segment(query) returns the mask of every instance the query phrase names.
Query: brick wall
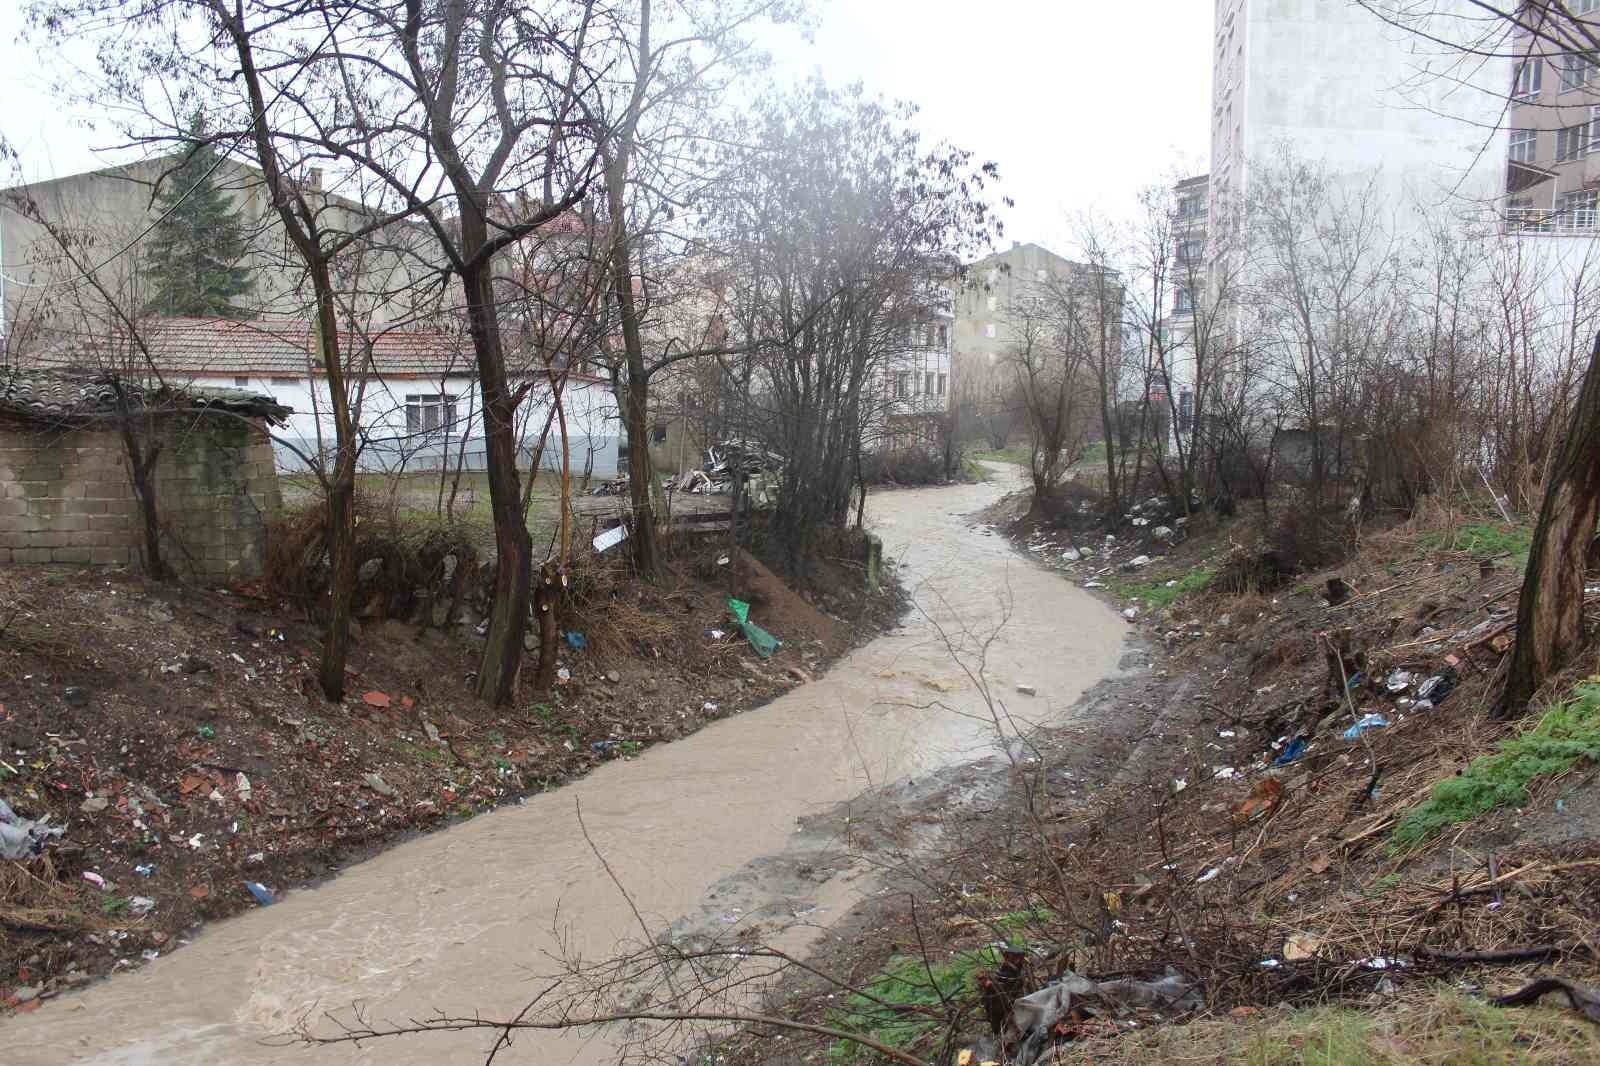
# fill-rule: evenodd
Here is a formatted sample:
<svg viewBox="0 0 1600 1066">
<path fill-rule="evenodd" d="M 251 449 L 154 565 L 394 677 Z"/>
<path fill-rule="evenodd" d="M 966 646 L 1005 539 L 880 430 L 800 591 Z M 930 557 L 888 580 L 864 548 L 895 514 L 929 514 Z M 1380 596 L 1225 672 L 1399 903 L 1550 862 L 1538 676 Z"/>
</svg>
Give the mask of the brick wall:
<svg viewBox="0 0 1600 1066">
<path fill-rule="evenodd" d="M 143 524 L 120 435 L 112 428 L 57 430 L 0 422 L 0 563 L 60 563 L 140 565 L 143 555 Z M 281 504 L 273 455 L 267 434 L 233 418 L 166 419 L 156 431 L 164 447 L 157 464 L 156 487 L 166 561 L 185 576 L 218 579 L 246 578 L 260 573 L 265 547 L 265 526 Z"/>
</svg>

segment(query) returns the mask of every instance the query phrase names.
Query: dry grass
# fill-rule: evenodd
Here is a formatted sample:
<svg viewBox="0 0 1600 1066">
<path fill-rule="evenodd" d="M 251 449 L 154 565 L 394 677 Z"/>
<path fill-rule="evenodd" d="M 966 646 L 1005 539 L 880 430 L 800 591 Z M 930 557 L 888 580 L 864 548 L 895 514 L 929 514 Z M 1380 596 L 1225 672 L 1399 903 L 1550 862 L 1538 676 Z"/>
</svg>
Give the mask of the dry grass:
<svg viewBox="0 0 1600 1066">
<path fill-rule="evenodd" d="M 1267 1010 L 1240 1018 L 1207 1019 L 1179 1027 L 1163 1027 L 1110 1039 L 1092 1039 L 1066 1047 L 1047 1063 L 1107 1066 L 1144 1066 L 1148 1064 L 1247 1064 L 1251 1066 L 1500 1066 L 1586 1064 L 1600 1061 L 1600 1030 L 1575 1012 L 1555 1007 L 1499 1009 L 1442 984 L 1393 997 L 1377 1009 L 1329 1006 L 1293 1012 Z"/>
<path fill-rule="evenodd" d="M 24 862 L 0 862 L 0 939 L 17 932 L 66 932 L 103 930 L 113 925 L 126 926 L 129 922 L 126 915 L 114 923 L 109 915 L 86 908 L 79 886 L 61 883 L 50 856 L 44 855 Z"/>
</svg>

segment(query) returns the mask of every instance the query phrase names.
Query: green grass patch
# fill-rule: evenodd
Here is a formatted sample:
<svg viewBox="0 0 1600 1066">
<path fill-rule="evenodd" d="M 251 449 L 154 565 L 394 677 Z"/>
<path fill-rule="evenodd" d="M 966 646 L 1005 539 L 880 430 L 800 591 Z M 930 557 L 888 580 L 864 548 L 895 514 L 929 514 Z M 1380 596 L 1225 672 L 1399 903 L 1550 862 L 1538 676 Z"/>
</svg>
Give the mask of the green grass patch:
<svg viewBox="0 0 1600 1066">
<path fill-rule="evenodd" d="M 1546 711 L 1534 724 L 1517 735 L 1500 741 L 1495 750 L 1475 760 L 1464 772 L 1436 783 L 1428 798 L 1405 814 L 1391 834 L 1391 847 L 1398 849 L 1421 843 L 1448 826 L 1467 822 L 1498 808 L 1527 802 L 1530 785 L 1536 780 L 1564 771 L 1583 760 L 1600 760 L 1600 684 L 1586 683 L 1578 685 L 1573 698 Z"/>
<path fill-rule="evenodd" d="M 1548 1007 L 1501 1009 L 1463 993 L 1441 985 L 1401 997 L 1377 1011 L 1334 1005 L 1295 1011 L 1267 1010 L 1246 1020 L 1209 1019 L 1182 1026 L 1163 1026 L 1067 1046 L 1057 1062 L 1088 1066 L 1166 1066 L 1173 1063 L 1237 1063 L 1246 1066 L 1411 1066 L 1425 1063 L 1440 1066 L 1573 1066 L 1600 1060 L 1600 1029 L 1552 996 Z"/>
<path fill-rule="evenodd" d="M 1469 553 L 1478 557 L 1508 556 L 1519 569 L 1526 568 L 1532 537 L 1532 526 L 1483 522 L 1459 525 L 1449 529 L 1430 530 L 1420 534 L 1416 541 L 1420 554 L 1439 550 Z"/>
<path fill-rule="evenodd" d="M 1014 444 L 998 450 L 993 449 L 974 452 L 970 453 L 973 459 L 1007 463 L 1025 466 L 1031 465 L 1032 457 L 1032 451 L 1030 445 L 1020 444 Z"/>
<path fill-rule="evenodd" d="M 944 1001 L 974 1002 L 973 976 L 978 969 L 997 966 L 999 959 L 993 947 L 958 954 L 948 960 L 929 964 L 918 958 L 894 957 L 862 986 L 866 993 L 891 1006 L 887 1008 L 860 994 L 852 994 L 842 1007 L 830 1012 L 826 1023 L 836 1028 L 860 1033 L 881 1043 L 909 1052 L 941 1034 L 942 1022 L 925 1014 L 897 1011 L 892 1007 L 919 1006 L 941 1009 Z M 841 1066 L 870 1063 L 875 1054 L 856 1043 L 840 1040 L 829 1047 L 826 1061 Z"/>
<path fill-rule="evenodd" d="M 1170 586 L 1166 583 L 1172 580 L 1145 581 L 1129 579 L 1111 580 L 1110 585 L 1111 590 L 1122 599 L 1136 602 L 1148 610 L 1160 610 L 1170 606 L 1185 596 L 1202 591 L 1209 586 L 1216 573 L 1215 567 L 1195 567 L 1176 579 L 1176 583 Z"/>
<path fill-rule="evenodd" d="M 1091 463 L 1104 464 L 1106 460 L 1106 445 L 1104 440 L 1096 440 L 1084 446 L 1077 455 L 1075 462 L 1080 463 Z"/>
</svg>

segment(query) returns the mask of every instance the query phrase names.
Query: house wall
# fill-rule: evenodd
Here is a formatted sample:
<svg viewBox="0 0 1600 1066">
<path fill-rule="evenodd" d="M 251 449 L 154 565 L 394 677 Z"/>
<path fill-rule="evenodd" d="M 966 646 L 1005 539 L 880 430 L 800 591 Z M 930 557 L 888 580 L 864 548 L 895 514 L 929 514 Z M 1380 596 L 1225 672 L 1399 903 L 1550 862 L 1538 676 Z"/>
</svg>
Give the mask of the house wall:
<svg viewBox="0 0 1600 1066">
<path fill-rule="evenodd" d="M 0 317 L 24 327 L 42 311 L 38 304 L 61 274 L 59 253 L 43 228 L 10 206 L 12 195 L 30 197 L 47 219 L 95 239 L 97 246 L 119 247 L 146 232 L 158 216 L 152 194 L 174 161 L 163 158 L 85 173 L 0 191 Z M 215 179 L 233 203 L 245 228 L 249 248 L 243 265 L 253 271 L 256 289 L 234 303 L 267 314 L 303 313 L 311 302 L 304 269 L 265 193 L 261 172 L 225 159 Z M 375 326 L 408 316 L 412 309 L 387 295 L 403 291 L 409 282 L 430 273 L 423 260 L 434 253 L 427 233 L 417 226 L 396 224 L 367 243 L 359 242 L 334 264 L 344 290 L 373 293 L 359 305 Z M 330 189 L 322 194 L 321 225 L 326 229 L 355 230 L 370 218 L 357 202 Z M 143 247 L 135 246 L 136 254 L 123 259 L 132 273 L 116 280 L 138 286 L 137 274 Z"/>
<path fill-rule="evenodd" d="M 137 564 L 143 557 L 143 523 L 120 436 L 114 429 L 43 430 L 30 424 L 0 421 L 0 563 Z M 281 503 L 271 445 L 263 429 L 229 418 L 163 419 L 156 432 L 163 449 L 156 468 L 158 508 L 165 531 L 164 552 L 167 562 L 185 576 L 219 580 L 245 579 L 260 574 L 266 547 L 266 526 Z"/>
<path fill-rule="evenodd" d="M 376 472 L 436 470 L 460 460 L 469 471 L 486 469 L 486 454 L 477 380 L 469 375 L 426 378 L 392 375 L 370 381 L 362 398 L 361 423 L 367 439 L 358 462 L 361 470 Z M 316 456 L 320 444 L 331 450 L 335 435 L 327 384 L 320 378 L 202 377 L 192 384 L 216 387 L 240 387 L 262 392 L 295 410 L 288 423 L 274 434 L 279 469 L 289 473 L 308 469 L 304 456 Z M 606 478 L 617 475 L 621 412 L 608 385 L 592 379 L 570 378 L 562 391 L 574 473 Z M 454 396 L 455 421 L 439 431 L 410 433 L 407 420 L 407 395 Z M 520 432 L 528 462 L 550 409 L 547 390 L 536 386 L 521 408 Z M 562 462 L 559 432 L 553 424 L 540 461 L 544 469 L 559 469 Z"/>
</svg>

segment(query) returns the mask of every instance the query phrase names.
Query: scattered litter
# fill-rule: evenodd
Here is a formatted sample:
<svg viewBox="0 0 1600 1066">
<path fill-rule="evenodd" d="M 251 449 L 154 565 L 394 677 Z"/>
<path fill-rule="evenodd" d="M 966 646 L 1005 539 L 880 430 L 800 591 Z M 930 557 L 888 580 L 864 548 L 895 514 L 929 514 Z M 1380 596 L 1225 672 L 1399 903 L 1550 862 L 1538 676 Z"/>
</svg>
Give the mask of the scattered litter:
<svg viewBox="0 0 1600 1066">
<path fill-rule="evenodd" d="M 702 706 L 702 712 L 714 714 L 718 712 L 720 706 L 716 703 L 711 701 L 705 701 Z"/>
<path fill-rule="evenodd" d="M 1214 777 L 1225 780 L 1231 779 L 1238 775 L 1236 769 L 1230 766 L 1214 767 Z"/>
<path fill-rule="evenodd" d="M 136 875 L 144 877 L 152 876 L 155 868 L 153 864 L 139 864 L 134 867 L 134 871 Z"/>
<path fill-rule="evenodd" d="M 622 542 L 627 536 L 627 528 L 623 525 L 618 525 L 595 536 L 592 543 L 595 551 L 604 552 Z"/>
<path fill-rule="evenodd" d="M 1130 606 L 1122 611 L 1122 616 L 1127 620 L 1132 621 L 1136 619 L 1138 615 L 1138 608 Z"/>
<path fill-rule="evenodd" d="M 1457 674 L 1453 668 L 1447 667 L 1423 680 L 1417 689 L 1417 699 L 1430 701 L 1434 706 L 1442 702 L 1457 685 Z"/>
<path fill-rule="evenodd" d="M 1061 554 L 1062 560 L 1066 562 L 1075 562 L 1080 561 L 1083 557 L 1082 553 L 1076 548 L 1070 548 Z"/>
<path fill-rule="evenodd" d="M 576 650 L 585 650 L 587 647 L 587 640 L 584 634 L 578 631 L 566 631 L 564 637 L 569 646 Z"/>
<path fill-rule="evenodd" d="M 265 861 L 265 852 L 254 852 L 247 856 L 247 861 L 254 863 L 260 863 Z"/>
<path fill-rule="evenodd" d="M 80 810 L 86 813 L 98 813 L 107 809 L 110 801 L 106 797 L 91 796 L 80 803 Z"/>
<path fill-rule="evenodd" d="M 253 793 L 253 788 L 246 774 L 237 771 L 235 778 L 235 794 L 240 802 L 247 802 L 251 800 Z"/>
<path fill-rule="evenodd" d="M 1322 943 L 1320 938 L 1307 933 L 1296 933 L 1287 938 L 1284 946 L 1283 957 L 1286 961 L 1299 961 L 1313 958 L 1317 955 Z"/>
<path fill-rule="evenodd" d="M 204 900 L 210 896 L 210 890 L 209 886 L 203 884 L 197 885 L 190 889 L 189 894 L 196 901 Z"/>
<path fill-rule="evenodd" d="M 1184 791 L 1187 787 L 1187 781 L 1184 779 L 1178 778 L 1180 779 L 1174 779 L 1172 785 L 1172 790 L 1175 794 Z"/>
<path fill-rule="evenodd" d="M 1016 691 L 1020 694 L 1031 696 L 1036 695 L 1036 687 L 1030 684 L 1022 684 L 1020 683 L 1016 685 Z"/>
<path fill-rule="evenodd" d="M 1411 686 L 1414 680 L 1414 676 L 1411 672 L 1403 670 L 1396 670 L 1390 674 L 1385 683 L 1386 688 L 1390 693 L 1397 694 L 1404 692 Z"/>
<path fill-rule="evenodd" d="M 1436 705 L 1432 700 L 1420 699 L 1411 703 L 1409 709 L 1416 712 L 1421 712 L 1434 709 Z"/>
<path fill-rule="evenodd" d="M 365 774 L 363 780 L 367 787 L 380 794 L 392 798 L 398 796 L 398 791 L 391 785 L 377 772 Z"/>
<path fill-rule="evenodd" d="M 87 871 L 82 874 L 82 879 L 100 888 L 105 888 L 105 880 L 100 874 Z"/>
<path fill-rule="evenodd" d="M 1201 874 L 1196 880 L 1195 884 L 1204 884 L 1216 878 L 1221 872 L 1221 867 L 1214 867 Z"/>
<path fill-rule="evenodd" d="M 1273 762 L 1272 766 L 1281 766 L 1289 764 L 1303 754 L 1307 747 L 1305 739 L 1299 735 L 1289 741 L 1284 749 Z"/>
<path fill-rule="evenodd" d="M 1345 739 L 1355 739 L 1369 729 L 1386 727 L 1390 724 L 1389 720 L 1380 714 L 1370 713 L 1365 715 L 1356 723 L 1347 729 L 1343 735 Z"/>
<path fill-rule="evenodd" d="M 188 839 L 187 843 L 190 848 L 195 850 L 199 850 L 203 848 L 203 838 L 204 834 L 196 833 Z"/>
<path fill-rule="evenodd" d="M 1364 672 L 1358 672 L 1349 677 L 1347 684 L 1347 690 L 1354 690 L 1365 678 Z"/>
<path fill-rule="evenodd" d="M 749 604 L 729 596 L 727 606 L 735 616 L 741 631 L 760 657 L 769 658 L 783 643 L 752 622 L 748 621 Z"/>
<path fill-rule="evenodd" d="M 155 902 L 151 897 L 137 896 L 128 898 L 128 909 L 130 913 L 137 915 L 148 914 L 155 906 Z"/>
<path fill-rule="evenodd" d="M 1237 733 L 1233 730 L 1223 730 L 1218 733 L 1219 738 L 1228 739 L 1234 738 Z"/>
<path fill-rule="evenodd" d="M 1147 555 L 1139 555 L 1129 561 L 1128 565 L 1135 568 L 1142 567 L 1150 563 L 1152 558 Z"/>
<path fill-rule="evenodd" d="M 367 705 L 380 708 L 388 708 L 391 703 L 391 698 L 384 692 L 375 690 L 364 693 L 361 700 Z"/>
<path fill-rule="evenodd" d="M 706 632 L 713 640 L 722 640 L 726 635 L 726 631 L 718 628 L 709 628 Z"/>
<path fill-rule="evenodd" d="M 717 560 L 717 565 L 720 566 L 728 565 L 731 560 L 729 555 L 722 555 Z"/>
<path fill-rule="evenodd" d="M 1180 1013 L 1197 1009 L 1203 1004 L 1190 983 L 1169 967 L 1164 977 L 1154 981 L 1119 979 L 1095 982 L 1067 970 L 1044 988 L 1012 1002 L 1002 1018 L 990 1018 L 1002 1046 L 1014 1050 L 1006 1061 L 1023 1066 L 1040 1061 L 1076 1019 L 1093 1016 L 1115 1024 L 1132 1025 L 1131 1016 L 1157 1007 Z"/>
<path fill-rule="evenodd" d="M 438 743 L 442 742 L 442 734 L 436 725 L 430 721 L 424 721 L 423 725 L 425 733 L 431 743 Z"/>
<path fill-rule="evenodd" d="M 245 881 L 245 886 L 262 906 L 269 906 L 275 902 L 275 894 L 271 889 L 257 882 Z"/>
<path fill-rule="evenodd" d="M 571 678 L 571 671 L 566 667 L 560 667 L 557 671 L 557 678 L 559 682 L 564 684 L 570 682 Z"/>
</svg>

